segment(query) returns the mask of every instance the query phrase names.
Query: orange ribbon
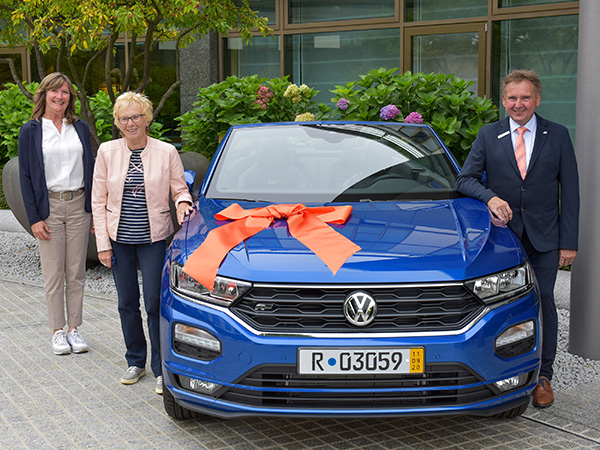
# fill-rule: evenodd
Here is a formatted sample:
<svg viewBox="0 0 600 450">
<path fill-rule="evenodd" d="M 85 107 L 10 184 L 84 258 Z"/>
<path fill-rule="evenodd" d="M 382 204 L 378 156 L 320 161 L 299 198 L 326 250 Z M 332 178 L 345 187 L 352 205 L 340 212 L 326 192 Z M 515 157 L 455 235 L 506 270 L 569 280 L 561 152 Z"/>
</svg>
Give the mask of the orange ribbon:
<svg viewBox="0 0 600 450">
<path fill-rule="evenodd" d="M 352 206 L 347 205 L 336 207 L 331 206 L 309 208 L 302 204 L 284 204 L 246 210 L 237 204 L 233 204 L 214 216 L 219 220 L 234 220 L 232 222 L 211 230 L 203 243 L 193 252 L 184 265 L 183 271 L 206 287 L 212 292 L 219 267 L 229 251 L 246 239 L 269 227 L 277 219 L 286 219 L 290 234 L 316 254 L 327 265 L 334 275 L 349 257 L 361 249 L 360 247 L 330 227 L 327 223 L 344 224 L 352 212 Z"/>
</svg>

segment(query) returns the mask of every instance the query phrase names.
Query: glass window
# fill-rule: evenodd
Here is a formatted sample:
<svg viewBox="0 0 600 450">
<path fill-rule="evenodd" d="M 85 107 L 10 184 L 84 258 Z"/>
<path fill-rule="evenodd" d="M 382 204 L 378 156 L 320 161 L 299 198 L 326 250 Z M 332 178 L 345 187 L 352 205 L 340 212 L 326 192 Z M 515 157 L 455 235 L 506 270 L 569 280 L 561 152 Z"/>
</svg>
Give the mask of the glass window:
<svg viewBox="0 0 600 450">
<path fill-rule="evenodd" d="M 523 6 L 540 5 L 558 3 L 563 3 L 574 2 L 577 0 L 498 0 L 500 7 L 516 7 Z"/>
<path fill-rule="evenodd" d="M 106 90 L 104 66 L 105 62 L 104 58 L 98 58 L 91 64 L 86 81 L 85 88 L 87 94 L 92 95 L 101 90 Z M 57 60 L 58 50 L 52 47 L 47 53 L 43 55 L 43 59 L 45 67 L 46 75 L 55 71 L 59 70 L 65 74 L 72 80 L 73 79 L 66 56 L 63 52 L 60 62 L 60 67 L 57 66 Z M 91 52 L 76 52 L 73 56 L 74 66 L 80 69 L 80 75 L 82 75 L 83 71 L 90 58 Z M 32 70 L 32 81 L 42 81 L 37 70 L 37 61 L 33 51 L 30 55 L 30 63 Z"/>
<path fill-rule="evenodd" d="M 348 20 L 378 18 L 395 16 L 395 0 L 370 0 L 367 5 L 364 0 L 331 0 L 327 1 L 319 0 L 289 0 L 289 23 L 303 23 Z"/>
<path fill-rule="evenodd" d="M 285 37 L 285 74 L 291 74 L 291 81 L 297 84 L 304 83 L 320 92 L 316 97 L 316 101 L 328 103 L 332 96 L 329 90 L 334 89 L 335 85 L 344 85 L 373 70 L 381 67 L 390 68 L 399 67 L 400 29 L 363 30 L 295 35 Z"/>
<path fill-rule="evenodd" d="M 440 20 L 462 18 L 487 16 L 488 12 L 488 0 L 457 0 L 453 1 L 443 0 L 406 0 L 405 5 L 405 20 L 408 22 L 413 22 L 435 20 Z"/>
<path fill-rule="evenodd" d="M 223 67 L 224 77 L 235 75 L 239 77 L 258 75 L 261 79 L 263 77 L 272 78 L 281 76 L 280 67 L 280 48 L 279 44 L 280 40 L 279 36 L 273 36 L 263 37 L 255 36 L 246 45 L 241 38 L 223 38 Z"/>
<path fill-rule="evenodd" d="M 467 32 L 459 33 L 413 36 L 411 46 L 411 71 L 416 72 L 453 74 L 466 80 L 476 82 L 470 88 L 474 93 L 478 93 L 479 49 L 479 32 Z"/>
<path fill-rule="evenodd" d="M 249 0 L 249 4 L 251 9 L 257 12 L 260 16 L 268 18 L 268 25 L 272 26 L 276 24 L 276 0 Z M 234 3 L 239 6 L 242 2 L 239 0 L 235 0 Z"/>
<path fill-rule="evenodd" d="M 512 69 L 522 68 L 535 70 L 541 80 L 543 88 L 541 104 L 536 110 L 542 117 L 568 126 L 573 140 L 575 129 L 577 67 L 578 31 L 578 15 L 511 20 L 499 22 L 494 24 L 493 75 L 492 86 L 494 99 L 500 106 L 501 117 L 507 117 L 501 105 L 501 80 Z"/>
<path fill-rule="evenodd" d="M 164 94 L 171 86 L 175 81 L 175 44 L 172 42 L 156 44 L 150 54 L 149 75 L 151 81 L 144 92 L 151 101 L 154 107 L 158 105 Z M 179 132 L 175 131 L 178 124 L 174 119 L 180 115 L 180 90 L 176 89 L 168 99 L 157 117 L 157 121 L 161 123 L 168 131 L 163 135 L 175 142 L 179 142 Z M 138 58 L 135 63 L 133 73 L 135 80 L 132 84 L 132 90 L 137 88 L 143 77 L 143 51 L 144 47 L 143 43 L 137 43 Z"/>
</svg>

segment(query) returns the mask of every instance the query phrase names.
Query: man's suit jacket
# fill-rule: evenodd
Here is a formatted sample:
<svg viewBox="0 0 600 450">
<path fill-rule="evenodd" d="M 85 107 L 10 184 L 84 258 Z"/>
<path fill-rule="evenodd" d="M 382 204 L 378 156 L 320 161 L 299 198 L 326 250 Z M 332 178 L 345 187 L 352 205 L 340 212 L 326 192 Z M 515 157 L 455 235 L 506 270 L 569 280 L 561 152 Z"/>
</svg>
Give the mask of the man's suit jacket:
<svg viewBox="0 0 600 450">
<path fill-rule="evenodd" d="M 30 226 L 49 217 L 49 202 L 43 161 L 42 146 L 42 121 L 31 120 L 21 127 L 18 142 L 19 169 L 22 197 Z M 76 119 L 73 124 L 83 146 L 84 181 L 85 197 L 85 211 L 91 213 L 91 197 L 94 161 L 94 157 L 88 124 L 80 119 Z"/>
<path fill-rule="evenodd" d="M 517 164 L 510 134 L 509 118 L 483 127 L 479 132 L 457 181 L 457 189 L 465 195 L 476 198 L 487 204 L 492 197 L 497 196 L 509 203 L 513 213 L 513 219 L 507 225 L 521 239 L 525 228 L 530 241 L 537 251 L 544 252 L 560 249 L 570 249 L 577 250 L 578 236 L 579 201 L 579 187 L 577 166 L 573 146 L 566 128 L 559 124 L 548 121 L 537 115 L 537 129 L 533 150 L 525 179 L 521 178 Z M 485 173 L 485 184 L 481 184 Z"/>
</svg>

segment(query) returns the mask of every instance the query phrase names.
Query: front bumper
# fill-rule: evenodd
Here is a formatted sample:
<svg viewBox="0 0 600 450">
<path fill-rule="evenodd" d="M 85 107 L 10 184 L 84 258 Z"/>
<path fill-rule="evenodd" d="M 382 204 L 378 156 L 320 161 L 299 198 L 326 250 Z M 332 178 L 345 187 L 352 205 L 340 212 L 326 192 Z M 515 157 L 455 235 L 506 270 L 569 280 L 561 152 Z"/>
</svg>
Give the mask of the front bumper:
<svg viewBox="0 0 600 450">
<path fill-rule="evenodd" d="M 469 329 L 461 333 L 447 336 L 423 333 L 417 335 L 341 337 L 293 336 L 252 333 L 226 310 L 195 304 L 181 298 L 170 290 L 167 283 L 163 283 L 163 299 L 161 311 L 161 341 L 165 384 L 177 403 L 188 409 L 221 417 L 234 417 L 252 415 L 339 416 L 457 414 L 492 415 L 528 402 L 537 379 L 540 361 L 538 302 L 534 292 L 506 305 L 489 311 Z M 297 370 L 298 348 L 356 348 L 400 347 L 405 348 L 421 347 L 425 349 L 425 368 L 423 374 L 342 376 L 338 375 L 298 375 Z M 173 328 L 176 323 L 203 329 L 220 339 L 222 351 L 220 356 L 208 361 L 176 353 L 173 347 Z M 507 328 L 529 320 L 535 320 L 536 340 L 533 350 L 505 360 L 494 353 L 494 340 Z M 494 383 L 523 374 L 523 382 L 514 389 L 501 392 Z M 210 394 L 202 394 L 190 388 L 189 379 L 195 380 L 194 385 L 217 384 Z"/>
</svg>

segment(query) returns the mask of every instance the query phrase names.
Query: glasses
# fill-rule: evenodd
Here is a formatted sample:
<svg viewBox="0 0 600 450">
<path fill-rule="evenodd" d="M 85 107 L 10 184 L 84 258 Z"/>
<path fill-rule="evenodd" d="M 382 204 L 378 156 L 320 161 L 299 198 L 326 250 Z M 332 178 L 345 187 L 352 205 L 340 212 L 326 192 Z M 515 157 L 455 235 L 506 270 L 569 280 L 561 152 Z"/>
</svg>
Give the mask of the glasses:
<svg viewBox="0 0 600 450">
<path fill-rule="evenodd" d="M 125 125 L 129 122 L 130 118 L 134 123 L 138 123 L 144 115 L 145 114 L 133 114 L 135 115 L 124 117 L 119 117 L 118 120 L 120 124 Z"/>
</svg>

